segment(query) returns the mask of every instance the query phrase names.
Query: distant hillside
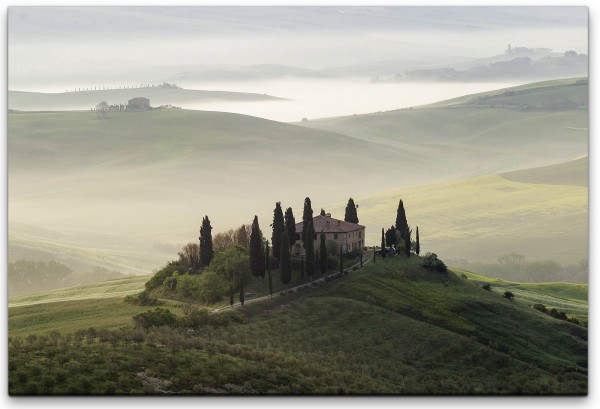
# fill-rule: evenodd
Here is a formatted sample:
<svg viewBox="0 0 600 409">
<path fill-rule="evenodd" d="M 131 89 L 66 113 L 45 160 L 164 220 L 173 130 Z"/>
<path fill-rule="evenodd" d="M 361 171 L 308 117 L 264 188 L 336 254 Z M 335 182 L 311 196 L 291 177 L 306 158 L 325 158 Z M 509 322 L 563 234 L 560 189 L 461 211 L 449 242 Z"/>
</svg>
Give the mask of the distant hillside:
<svg viewBox="0 0 600 409">
<path fill-rule="evenodd" d="M 467 259 L 471 261 L 495 261 L 499 255 L 510 253 L 525 254 L 528 260 L 553 260 L 563 263 L 577 263 L 588 257 L 588 199 L 587 178 L 587 160 L 581 160 L 547 167 L 520 171 L 508 174 L 483 176 L 471 179 L 389 190 L 375 195 L 354 198 L 359 205 L 358 214 L 361 223 L 374 228 L 367 229 L 367 242 L 376 242 L 380 234 L 380 227 L 388 227 L 394 223 L 399 198 L 403 199 L 409 223 L 414 231 L 419 226 L 422 251 L 433 251 L 447 259 Z M 345 201 L 327 206 L 328 211 L 343 212 Z M 563 281 L 574 280 L 565 274 Z M 579 276 L 576 281 L 586 280 Z M 522 277 L 522 281 L 527 281 L 527 277 Z"/>
<path fill-rule="evenodd" d="M 13 110 L 28 111 L 56 111 L 79 110 L 89 110 L 104 100 L 110 105 L 117 104 L 127 104 L 128 100 L 138 97 L 145 97 L 149 99 L 151 106 L 156 107 L 163 105 L 179 106 L 186 103 L 198 102 L 210 100 L 235 101 L 265 101 L 281 99 L 272 96 L 257 94 L 219 91 L 192 90 L 173 87 L 147 87 L 120 89 L 75 91 L 59 93 L 46 93 L 15 91 L 8 91 L 8 108 Z"/>
<path fill-rule="evenodd" d="M 573 161 L 560 164 L 521 170 L 511 172 L 501 173 L 500 176 L 512 181 L 526 183 L 564 185 L 569 185 L 588 186 L 589 180 L 589 156 Z"/>
</svg>

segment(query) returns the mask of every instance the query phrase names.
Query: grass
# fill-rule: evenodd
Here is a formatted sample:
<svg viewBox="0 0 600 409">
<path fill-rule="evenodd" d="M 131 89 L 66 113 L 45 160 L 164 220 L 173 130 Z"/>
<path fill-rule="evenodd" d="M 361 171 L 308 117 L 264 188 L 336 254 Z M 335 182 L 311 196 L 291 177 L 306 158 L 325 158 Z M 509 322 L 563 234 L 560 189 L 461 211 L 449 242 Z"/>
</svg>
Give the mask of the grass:
<svg viewBox="0 0 600 409">
<path fill-rule="evenodd" d="M 166 389 L 175 393 L 281 393 L 446 394 L 585 394 L 587 390 L 587 329 L 554 319 L 535 310 L 517 296 L 513 303 L 497 293 L 484 291 L 471 279 L 465 280 L 452 273 L 444 275 L 420 269 L 418 257 L 401 257 L 381 259 L 343 277 L 304 291 L 277 297 L 260 304 L 249 304 L 234 311 L 236 318 L 228 326 L 204 327 L 196 331 L 155 329 L 143 332 L 137 345 L 123 343 L 130 332 L 113 332 L 117 340 L 113 345 L 92 336 L 81 345 L 59 340 L 57 349 L 42 343 L 40 339 L 28 338 L 17 350 L 11 341 L 9 375 L 11 393 L 23 393 L 30 388 L 48 393 L 68 393 L 68 385 L 78 379 L 98 378 L 79 390 L 103 394 L 108 381 L 103 371 L 119 371 L 116 394 L 161 393 L 140 380 L 136 373 L 145 372 L 148 376 L 168 382 Z M 18 323 L 37 316 L 30 309 L 44 306 L 10 308 L 9 334 L 12 338 Z M 114 303 L 115 307 L 135 313 L 134 307 Z M 57 374 L 64 366 L 71 374 L 65 379 Z M 93 316 L 83 328 L 103 322 Z M 73 316 L 63 315 L 62 319 L 84 325 Z M 65 361 L 61 366 L 45 364 L 55 360 Z M 84 315 L 95 304 L 104 300 L 83 307 Z M 26 379 L 45 379 L 54 378 L 46 383 Z M 109 307 L 105 304 L 96 304 L 100 309 Z M 43 377 L 28 377 L 36 372 Z"/>
<path fill-rule="evenodd" d="M 144 289 L 144 284 L 151 277 L 147 275 L 142 276 L 128 277 L 100 282 L 74 287 L 48 291 L 44 292 L 9 298 L 8 303 L 9 307 L 13 307 L 29 305 L 89 299 L 96 299 L 122 297 L 131 294 L 138 293 Z"/>
</svg>

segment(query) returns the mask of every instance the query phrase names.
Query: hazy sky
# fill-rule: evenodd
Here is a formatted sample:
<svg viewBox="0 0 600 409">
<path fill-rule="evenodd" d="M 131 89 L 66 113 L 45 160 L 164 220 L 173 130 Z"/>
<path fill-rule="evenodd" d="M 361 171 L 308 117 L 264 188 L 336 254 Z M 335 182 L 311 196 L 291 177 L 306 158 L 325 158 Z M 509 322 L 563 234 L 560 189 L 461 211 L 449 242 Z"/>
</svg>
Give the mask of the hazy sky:
<svg viewBox="0 0 600 409">
<path fill-rule="evenodd" d="M 568 49 L 587 54 L 587 8 L 581 7 L 236 7 L 10 7 L 8 14 L 8 47 L 9 89 L 44 87 L 51 83 L 67 87 L 74 82 L 84 85 L 134 78 L 144 81 L 157 81 L 198 65 L 249 65 L 271 63 L 315 69 L 397 60 L 413 64 L 442 64 L 501 54 L 508 44 L 532 47 L 545 47 L 561 52 Z"/>
</svg>

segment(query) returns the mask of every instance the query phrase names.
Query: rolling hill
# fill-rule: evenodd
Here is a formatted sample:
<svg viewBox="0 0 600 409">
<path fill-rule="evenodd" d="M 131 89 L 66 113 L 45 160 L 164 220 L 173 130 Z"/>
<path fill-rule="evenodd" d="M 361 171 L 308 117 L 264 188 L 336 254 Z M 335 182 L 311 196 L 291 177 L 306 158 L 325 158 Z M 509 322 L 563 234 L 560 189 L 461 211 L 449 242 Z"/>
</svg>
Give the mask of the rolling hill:
<svg viewBox="0 0 600 409">
<path fill-rule="evenodd" d="M 487 106 L 472 106 L 473 97 L 437 106 L 288 124 L 238 114 L 170 109 L 134 113 L 114 112 L 101 119 L 88 112 L 11 112 L 8 116 L 9 257 L 47 260 L 54 257 L 75 267 L 99 265 L 125 273 L 147 273 L 174 256 L 184 243 L 197 240 L 199 221 L 208 214 L 216 233 L 249 222 L 256 213 L 266 233 L 275 201 L 294 208 L 298 217 L 304 198 L 310 195 L 315 209 L 334 202 L 327 210 L 341 217 L 348 196 L 364 198 L 359 214 L 367 224 L 367 244 L 378 243 L 377 230 L 392 223 L 398 198 L 406 199 L 411 224 L 421 228 L 424 244 L 451 258 L 494 257 L 515 245 L 533 257 L 580 258 L 585 240 L 581 233 L 587 226 L 586 190 L 584 186 L 519 184 L 500 176 L 483 175 L 559 163 L 587 154 L 587 86 L 573 79 L 521 87 L 519 97 L 539 101 L 565 93 L 585 108 L 553 110 L 518 110 L 490 103 L 491 98 L 505 98 L 506 90 L 486 94 Z M 482 191 L 510 204 L 497 214 L 491 214 L 491 202 L 481 195 Z M 547 223 L 533 235 L 537 221 L 549 221 L 555 209 L 560 209 L 555 230 Z M 553 243 L 563 234 L 574 240 L 569 248 L 558 249 Z M 489 250 L 477 251 L 483 237 L 490 237 Z M 536 194 L 550 199 L 536 206 Z"/>
<path fill-rule="evenodd" d="M 494 261 L 499 255 L 513 252 L 526 255 L 530 259 L 546 259 L 572 263 L 588 257 L 588 170 L 587 158 L 557 165 L 454 181 L 390 190 L 376 195 L 354 198 L 360 207 L 358 213 L 360 222 L 373 228 L 367 229 L 367 242 L 375 242 L 380 236 L 380 227 L 387 228 L 394 223 L 399 199 L 403 199 L 409 223 L 414 231 L 419 226 L 422 251 L 434 251 L 442 257 L 454 259 L 465 258 L 471 261 Z M 343 213 L 346 202 L 338 202 L 325 207 L 337 214 Z"/>
<path fill-rule="evenodd" d="M 156 107 L 163 105 L 181 106 L 190 103 L 208 101 L 260 101 L 281 100 L 281 98 L 259 94 L 218 91 L 194 90 L 171 87 L 159 86 L 155 87 L 148 87 L 102 90 L 90 90 L 53 93 L 28 92 L 12 90 L 8 92 L 8 108 L 12 110 L 27 111 L 55 111 L 84 110 L 88 111 L 102 101 L 106 101 L 109 105 L 118 104 L 127 104 L 128 100 L 138 97 L 145 97 L 150 99 L 151 106 Z"/>
<path fill-rule="evenodd" d="M 163 327 L 146 330 L 128 328 L 125 315 L 144 309 L 106 300 L 73 301 L 9 308 L 10 360 L 10 390 L 12 394 L 31 393 L 33 385 L 24 374 L 36 371 L 54 381 L 36 383 L 37 393 L 107 393 L 109 376 L 119 372 L 119 381 L 111 386 L 114 394 L 154 393 L 200 394 L 229 393 L 257 393 L 280 394 L 300 393 L 453 394 L 587 394 L 587 328 L 553 318 L 532 308 L 529 300 L 518 295 L 513 302 L 494 292 L 485 291 L 472 279 L 463 279 L 452 273 L 442 274 L 421 269 L 419 258 L 394 257 L 378 260 L 337 280 L 220 314 L 228 323 L 180 330 Z M 140 377 L 140 372 L 159 380 L 165 388 L 149 388 Z M 126 325 L 121 331 L 104 318 L 110 315 Z M 36 368 L 50 357 L 63 364 Z M 66 377 L 59 374 L 63 365 L 70 370 Z M 59 330 L 50 338 L 41 335 Z M 181 316 L 182 310 L 167 306 Z M 57 342 L 62 348 L 52 348 L 52 342 Z M 37 337 L 26 336 L 37 330 Z M 85 371 L 93 363 L 93 371 Z"/>
</svg>

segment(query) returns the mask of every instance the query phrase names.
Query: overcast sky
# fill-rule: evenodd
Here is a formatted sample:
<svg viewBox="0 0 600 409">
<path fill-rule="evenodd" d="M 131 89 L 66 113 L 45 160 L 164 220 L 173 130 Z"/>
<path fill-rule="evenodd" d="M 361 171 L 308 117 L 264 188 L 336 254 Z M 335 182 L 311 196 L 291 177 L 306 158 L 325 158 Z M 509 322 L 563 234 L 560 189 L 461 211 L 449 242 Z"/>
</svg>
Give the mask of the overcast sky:
<svg viewBox="0 0 600 409">
<path fill-rule="evenodd" d="M 10 7 L 8 14 L 9 89 L 16 89 L 25 84 L 32 86 L 54 83 L 68 86 L 70 82 L 113 80 L 121 76 L 127 79 L 134 75 L 142 81 L 153 81 L 199 65 L 249 65 L 271 63 L 315 69 L 394 60 L 446 63 L 501 54 L 507 44 L 549 48 L 559 51 L 572 50 L 587 54 L 587 8 L 581 7 L 145 7 Z"/>
</svg>

